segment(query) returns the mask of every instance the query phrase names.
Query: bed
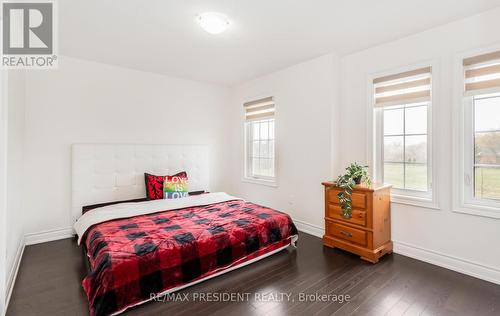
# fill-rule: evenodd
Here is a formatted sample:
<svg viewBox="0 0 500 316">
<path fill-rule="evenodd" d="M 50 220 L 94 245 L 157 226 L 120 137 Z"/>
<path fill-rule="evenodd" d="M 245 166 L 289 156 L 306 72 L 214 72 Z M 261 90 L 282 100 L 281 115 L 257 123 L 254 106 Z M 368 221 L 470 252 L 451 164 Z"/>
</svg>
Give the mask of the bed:
<svg viewBox="0 0 500 316">
<path fill-rule="evenodd" d="M 86 251 L 89 271 L 82 284 L 89 301 L 90 315 L 116 315 L 129 308 L 146 302 L 166 293 L 173 292 L 257 261 L 295 244 L 298 238 L 297 229 L 287 214 L 221 192 L 201 194 L 177 199 L 126 202 L 102 206 L 88 210 L 83 214 L 81 210 L 84 205 L 111 201 L 93 184 L 88 184 L 89 175 L 99 170 L 97 178 L 102 179 L 103 169 L 96 168 L 96 164 L 108 166 L 111 176 L 116 180 L 107 182 L 117 184 L 118 168 L 111 167 L 118 159 L 116 153 L 128 152 L 131 158 L 130 152 L 146 151 L 159 157 L 156 146 L 162 146 L 160 151 L 164 154 L 170 145 L 154 145 L 146 150 L 140 145 L 130 145 L 125 149 L 120 145 L 73 145 L 73 184 L 73 205 L 80 208 L 74 227 L 78 237 L 78 242 Z M 184 153 L 177 145 L 175 155 L 184 160 L 183 167 L 194 175 L 195 191 L 206 185 L 207 174 L 198 168 L 206 157 L 206 148 L 201 146 L 185 146 L 192 155 Z M 134 172 L 126 171 L 133 178 L 137 172 L 137 181 L 143 171 L 154 171 L 140 162 L 141 168 L 134 167 Z M 121 197 L 130 200 L 142 197 L 126 193 Z M 119 188 L 101 187 L 105 191 L 124 191 Z M 128 184 L 140 186 L 140 182 L 133 180 Z M 143 158 L 152 164 L 154 159 Z M 127 187 L 126 192 L 135 191 Z"/>
</svg>

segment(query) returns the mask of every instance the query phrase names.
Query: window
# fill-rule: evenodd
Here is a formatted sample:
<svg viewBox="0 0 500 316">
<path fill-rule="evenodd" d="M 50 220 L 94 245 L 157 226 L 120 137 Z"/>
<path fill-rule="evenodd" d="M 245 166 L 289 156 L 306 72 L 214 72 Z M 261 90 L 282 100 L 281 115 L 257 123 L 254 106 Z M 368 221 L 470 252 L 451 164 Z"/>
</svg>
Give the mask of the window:
<svg viewBox="0 0 500 316">
<path fill-rule="evenodd" d="M 275 167 L 276 163 L 275 154 L 275 117 L 274 119 L 275 106 L 273 98 L 271 97 L 249 102 L 244 104 L 245 112 L 245 141 L 246 145 L 245 178 L 251 180 L 263 183 L 274 183 L 276 178 L 276 172 Z"/>
<path fill-rule="evenodd" d="M 428 135 L 427 132 L 427 103 L 419 103 L 387 108 L 383 110 L 384 131 L 383 166 L 383 176 L 384 182 L 392 184 L 394 188 L 421 191 L 428 191 L 427 142 Z"/>
<path fill-rule="evenodd" d="M 491 199 L 500 201 L 500 94 L 473 96 L 474 132 L 474 161 L 473 166 L 474 178 L 474 197 L 477 199 Z"/>
<path fill-rule="evenodd" d="M 431 68 L 428 67 L 374 79 L 375 132 L 375 180 L 388 184 L 392 184 L 395 195 L 416 197 L 428 200 L 432 199 L 432 186 L 430 150 L 430 134 L 429 130 L 431 98 Z"/>
<path fill-rule="evenodd" d="M 465 107 L 464 116 L 464 164 L 463 168 L 464 174 L 464 203 L 480 206 L 500 207 L 500 51 L 464 59 L 463 63 L 464 69 L 464 103 Z"/>
</svg>

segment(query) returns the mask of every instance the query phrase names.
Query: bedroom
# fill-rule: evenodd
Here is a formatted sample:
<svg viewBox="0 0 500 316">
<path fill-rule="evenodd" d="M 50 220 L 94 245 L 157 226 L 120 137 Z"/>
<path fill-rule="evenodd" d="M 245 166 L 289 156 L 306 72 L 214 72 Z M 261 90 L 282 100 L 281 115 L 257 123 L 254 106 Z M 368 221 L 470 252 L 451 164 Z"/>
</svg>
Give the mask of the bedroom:
<svg viewBox="0 0 500 316">
<path fill-rule="evenodd" d="M 320 314 L 417 314 L 492 315 L 500 313 L 500 222 L 499 139 L 498 62 L 500 58 L 500 1 L 378 1 L 182 1 L 52 1 L 52 38 L 56 66 L 42 69 L 3 66 L 2 75 L 0 220 L 1 312 L 10 315 L 41 315 L 108 314 L 122 310 L 93 309 L 82 282 L 89 273 L 87 255 L 77 241 L 75 223 L 82 216 L 82 206 L 147 197 L 145 173 L 161 176 L 187 171 L 187 190 L 208 192 L 183 198 L 128 203 L 137 213 L 139 206 L 160 204 L 166 221 L 177 212 L 172 207 L 192 201 L 229 204 L 254 203 L 291 222 L 288 236 L 264 235 L 292 244 L 293 226 L 299 231 L 296 248 L 292 245 L 245 266 L 223 260 L 224 274 L 194 285 L 200 276 L 172 286 L 163 285 L 137 300 L 123 300 L 124 314 Z M 366 182 L 352 192 L 351 209 L 335 200 L 337 192 L 329 185 L 353 162 L 368 166 L 373 191 L 358 191 Z M 254 215 L 239 215 L 234 231 L 247 231 L 275 221 L 260 208 Z M 2 2 L 4 28 L 13 28 L 9 36 L 16 39 L 15 27 L 24 23 L 18 9 L 5 16 L 6 4 L 19 2 Z M 124 203 L 88 210 L 90 215 L 119 210 Z M 219 222 L 228 211 L 220 210 L 197 219 Z M 129 229 L 136 246 L 150 231 Z M 161 224 L 163 238 L 176 238 L 163 228 L 183 224 Z M 391 200 L 379 207 L 371 199 L 375 196 Z M 218 192 L 242 199 L 225 202 Z M 411 88 L 391 93 L 400 85 Z M 112 247 L 95 250 L 105 255 Z M 164 198 L 165 180 L 158 193 Z M 184 284 L 192 286 L 165 293 Z M 45 33 L 35 32 L 43 43 Z M 247 255 L 233 260 L 253 260 Z M 390 191 L 379 183 L 392 184 Z M 383 99 L 397 95 L 396 101 Z"/>
</svg>

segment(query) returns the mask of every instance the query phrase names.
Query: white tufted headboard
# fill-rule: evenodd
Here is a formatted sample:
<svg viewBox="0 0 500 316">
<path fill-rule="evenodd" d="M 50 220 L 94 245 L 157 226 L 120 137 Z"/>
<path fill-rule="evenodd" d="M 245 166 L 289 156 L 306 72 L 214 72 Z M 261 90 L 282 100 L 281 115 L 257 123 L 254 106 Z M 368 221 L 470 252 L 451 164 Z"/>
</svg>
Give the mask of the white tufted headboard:
<svg viewBox="0 0 500 316">
<path fill-rule="evenodd" d="M 82 206 L 113 201 L 141 198 L 145 198 L 145 183 L 144 176 L 145 172 L 157 175 L 169 175 L 185 170 L 189 175 L 189 191 L 208 190 L 209 178 L 208 147 L 203 145 L 156 145 L 100 144 L 73 144 L 72 149 L 72 217 L 75 222 L 82 213 Z"/>
</svg>

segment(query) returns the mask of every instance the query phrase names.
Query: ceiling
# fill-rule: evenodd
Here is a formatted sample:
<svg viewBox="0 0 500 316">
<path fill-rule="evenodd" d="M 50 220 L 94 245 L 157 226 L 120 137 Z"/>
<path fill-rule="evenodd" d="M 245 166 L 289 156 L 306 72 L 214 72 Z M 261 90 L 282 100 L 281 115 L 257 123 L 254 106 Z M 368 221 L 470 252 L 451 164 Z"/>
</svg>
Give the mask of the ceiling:
<svg viewBox="0 0 500 316">
<path fill-rule="evenodd" d="M 500 5 L 500 0 L 301 0 L 87 0 L 83 1 L 58 1 L 60 54 L 146 71 L 226 85 L 231 85 L 269 73 L 308 59 L 332 52 L 342 55 L 350 53 L 488 10 Z M 195 15 L 207 11 L 216 11 L 226 14 L 230 19 L 232 24 L 226 33 L 216 35 L 207 34 L 195 22 Z"/>
</svg>

